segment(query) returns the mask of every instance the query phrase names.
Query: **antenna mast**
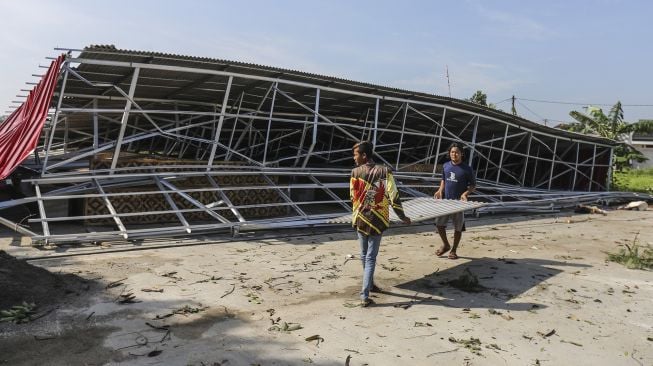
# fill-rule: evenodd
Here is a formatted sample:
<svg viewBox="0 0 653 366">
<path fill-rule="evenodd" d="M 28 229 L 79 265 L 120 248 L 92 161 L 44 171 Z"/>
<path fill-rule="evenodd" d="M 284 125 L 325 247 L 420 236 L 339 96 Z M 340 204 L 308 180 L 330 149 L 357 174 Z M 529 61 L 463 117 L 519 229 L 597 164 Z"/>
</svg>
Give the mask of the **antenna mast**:
<svg viewBox="0 0 653 366">
<path fill-rule="evenodd" d="M 451 92 L 450 81 L 448 69 L 448 65 L 446 65 L 446 75 L 448 87 L 449 96 L 451 99 Z"/>
</svg>

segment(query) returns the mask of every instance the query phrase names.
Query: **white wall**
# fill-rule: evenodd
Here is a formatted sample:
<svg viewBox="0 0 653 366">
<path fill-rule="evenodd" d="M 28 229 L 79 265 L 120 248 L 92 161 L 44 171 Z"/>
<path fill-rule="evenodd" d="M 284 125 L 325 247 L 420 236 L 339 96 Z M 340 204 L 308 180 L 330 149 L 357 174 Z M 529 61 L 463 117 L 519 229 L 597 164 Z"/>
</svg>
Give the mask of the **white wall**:
<svg viewBox="0 0 653 366">
<path fill-rule="evenodd" d="M 653 141 L 633 141 L 631 145 L 638 150 L 645 156 L 649 159 L 641 163 L 634 161 L 632 167 L 635 169 L 644 169 L 653 168 Z"/>
</svg>

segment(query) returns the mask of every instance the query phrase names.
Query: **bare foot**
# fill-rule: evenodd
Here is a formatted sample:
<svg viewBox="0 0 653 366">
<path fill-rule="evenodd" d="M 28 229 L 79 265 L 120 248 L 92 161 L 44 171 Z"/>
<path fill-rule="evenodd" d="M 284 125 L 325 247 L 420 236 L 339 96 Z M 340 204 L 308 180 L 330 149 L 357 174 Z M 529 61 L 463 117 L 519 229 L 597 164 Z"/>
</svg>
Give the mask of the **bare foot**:
<svg viewBox="0 0 653 366">
<path fill-rule="evenodd" d="M 453 260 L 458 259 L 458 257 L 456 253 L 452 251 L 452 252 L 449 253 L 448 258 Z"/>
<path fill-rule="evenodd" d="M 448 252 L 450 249 L 450 245 L 446 244 L 448 245 L 444 245 L 436 251 L 436 256 L 440 257 L 441 256 Z"/>
</svg>

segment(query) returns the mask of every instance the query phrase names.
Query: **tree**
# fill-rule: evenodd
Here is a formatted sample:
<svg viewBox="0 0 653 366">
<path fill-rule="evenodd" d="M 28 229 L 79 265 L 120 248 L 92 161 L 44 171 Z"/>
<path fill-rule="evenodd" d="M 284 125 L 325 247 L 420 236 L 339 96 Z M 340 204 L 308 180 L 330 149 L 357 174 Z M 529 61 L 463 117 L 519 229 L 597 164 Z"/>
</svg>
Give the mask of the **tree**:
<svg viewBox="0 0 653 366">
<path fill-rule="evenodd" d="M 625 121 L 622 106 L 619 100 L 611 109 L 608 115 L 605 115 L 601 108 L 592 106 L 586 107 L 586 114 L 574 110 L 569 113 L 577 122 L 560 125 L 559 128 L 575 132 L 592 135 L 596 135 L 613 140 L 623 142 L 615 148 L 615 164 L 619 170 L 623 165 L 628 164 L 630 160 L 636 160 L 640 162 L 648 159 L 639 151 L 630 145 L 626 144 L 626 139 L 633 133 L 648 133 L 653 132 L 653 120 L 641 120 L 635 123 L 629 123 Z"/>
<path fill-rule="evenodd" d="M 469 101 L 473 103 L 488 107 L 493 109 L 497 109 L 495 104 L 492 103 L 488 104 L 487 101 L 487 95 L 480 90 L 477 90 L 468 101 Z"/>
<path fill-rule="evenodd" d="M 477 90 L 472 96 L 469 100 L 470 102 L 478 104 L 485 106 L 487 106 L 487 95 L 480 90 Z"/>
</svg>

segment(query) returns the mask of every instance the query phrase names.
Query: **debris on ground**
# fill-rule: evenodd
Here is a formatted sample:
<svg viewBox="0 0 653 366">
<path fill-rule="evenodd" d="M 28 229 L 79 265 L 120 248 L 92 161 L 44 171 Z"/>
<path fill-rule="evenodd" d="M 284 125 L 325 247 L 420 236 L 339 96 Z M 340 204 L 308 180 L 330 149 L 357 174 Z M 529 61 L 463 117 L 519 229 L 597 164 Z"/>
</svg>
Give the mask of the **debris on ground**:
<svg viewBox="0 0 653 366">
<path fill-rule="evenodd" d="M 457 339 L 453 337 L 449 337 L 448 339 L 450 342 L 459 344 L 463 346 L 475 354 L 480 355 L 481 348 L 481 344 L 482 344 L 479 338 L 469 337 L 471 338 L 467 340 L 463 339 Z"/>
<path fill-rule="evenodd" d="M 628 210 L 641 211 L 645 211 L 649 208 L 647 202 L 643 201 L 632 201 L 625 205 L 623 205 L 616 208 L 619 210 Z"/>
<path fill-rule="evenodd" d="M 142 301 L 136 300 L 135 296 L 132 291 L 127 291 L 129 292 L 124 293 L 124 288 L 123 290 L 116 299 L 117 304 L 129 304 L 141 302 Z"/>
<path fill-rule="evenodd" d="M 432 327 L 432 324 L 431 324 L 427 322 L 414 322 L 414 327 Z"/>
<path fill-rule="evenodd" d="M 186 305 L 182 307 L 173 311 L 174 314 L 180 314 L 185 315 L 197 313 L 203 311 L 209 307 L 193 307 L 189 305 Z"/>
<path fill-rule="evenodd" d="M 23 300 L 22 304 L 13 306 L 8 310 L 0 310 L 0 322 L 13 322 L 17 324 L 26 323 L 32 320 L 32 317 L 35 311 L 36 305 L 35 303 L 28 303 Z"/>
<path fill-rule="evenodd" d="M 267 329 L 270 331 L 289 332 L 301 329 L 304 328 L 298 323 L 290 323 L 284 322 L 280 324 L 282 325 L 274 325 Z"/>
<path fill-rule="evenodd" d="M 161 274 L 161 276 L 169 278 L 175 281 L 179 281 L 183 280 L 183 278 L 179 276 L 177 276 L 175 275 L 179 272 L 175 271 L 169 271 L 171 272 L 166 272 Z"/>
<path fill-rule="evenodd" d="M 232 288 L 226 292 L 222 295 L 221 294 L 220 298 L 223 298 L 230 294 L 234 292 L 235 288 L 235 284 L 232 284 Z"/>
<path fill-rule="evenodd" d="M 251 291 L 245 295 L 248 299 L 248 303 L 249 302 L 257 304 L 261 304 L 263 301 L 263 300 L 260 296 L 260 295 L 254 292 Z"/>
<path fill-rule="evenodd" d="M 308 342 L 314 341 L 318 341 L 316 343 L 316 346 L 320 346 L 318 345 L 322 342 L 324 342 L 324 338 L 319 335 L 313 335 L 304 339 Z"/>
<path fill-rule="evenodd" d="M 181 315 L 187 316 L 190 314 L 195 314 L 203 311 L 209 308 L 208 307 L 208 306 L 201 307 L 201 303 L 199 307 L 195 307 L 188 305 L 184 305 L 184 306 L 174 310 L 172 312 L 162 315 L 156 315 L 155 319 L 161 319 L 173 316 L 178 314 Z"/>
<path fill-rule="evenodd" d="M 567 343 L 580 347 L 584 346 L 583 345 L 579 343 L 572 341 L 560 340 L 561 343 Z"/>
<path fill-rule="evenodd" d="M 555 334 L 556 332 L 555 328 L 550 330 L 545 332 L 538 331 L 537 334 L 538 334 L 544 338 L 547 338 Z"/>
<path fill-rule="evenodd" d="M 449 285 L 460 290 L 467 292 L 480 292 L 486 289 L 479 284 L 478 277 L 471 272 L 469 268 L 465 268 L 463 272 L 457 279 L 445 282 Z"/>
<path fill-rule="evenodd" d="M 515 319 L 511 316 L 503 313 L 494 309 L 488 309 L 488 312 L 493 315 L 498 315 L 502 317 L 503 319 L 507 320 L 511 320 Z"/>
<path fill-rule="evenodd" d="M 492 344 L 486 345 L 485 348 L 490 349 L 498 350 L 502 350 L 497 344 L 493 343 Z"/>
<path fill-rule="evenodd" d="M 128 279 L 126 278 L 122 278 L 122 279 L 110 282 L 111 283 L 107 284 L 106 289 L 108 289 L 116 287 L 123 285 L 123 282 Z"/>
<path fill-rule="evenodd" d="M 607 211 L 601 209 L 596 206 L 584 205 L 585 204 L 580 204 L 575 207 L 574 212 L 577 213 L 581 213 L 598 214 L 607 215 Z"/>
<path fill-rule="evenodd" d="M 436 364 L 436 360 L 458 365 L 497 364 L 562 365 L 568 352 L 583 351 L 583 359 L 594 364 L 650 364 L 653 334 L 649 329 L 631 326 L 650 313 L 651 286 L 648 271 L 633 271 L 605 260 L 608 252 L 633 249 L 633 236 L 639 231 L 638 254 L 651 245 L 651 212 L 610 211 L 610 220 L 592 214 L 593 222 L 569 225 L 552 223 L 553 213 L 533 221 L 518 221 L 514 228 L 499 224 L 503 218 L 492 218 L 492 227 L 479 225 L 471 228 L 470 237 L 490 236 L 495 225 L 501 229 L 501 240 L 471 243 L 462 262 L 434 261 L 431 254 L 439 243 L 437 235 L 422 236 L 420 230 L 400 247 L 392 236 L 382 248 L 381 262 L 397 271 L 380 270 L 376 279 L 387 291 L 372 294 L 380 306 L 362 312 L 358 298 L 361 270 L 356 240 L 349 232 L 341 242 L 329 243 L 321 238 L 316 249 L 305 247 L 309 240 L 286 242 L 285 238 L 256 242 L 252 240 L 210 246 L 202 245 L 151 251 L 140 254 L 117 252 L 109 255 L 69 257 L 72 252 L 62 253 L 63 258 L 21 260 L 22 264 L 49 269 L 56 278 L 65 273 L 87 278 L 78 285 L 48 288 L 60 291 L 65 301 L 53 303 L 24 294 L 1 309 L 25 302 L 38 304 L 35 316 L 45 309 L 56 308 L 51 317 L 25 324 L 0 323 L 0 365 L 29 364 L 102 364 L 117 362 L 207 365 L 264 364 L 264 357 L 280 362 L 344 365 L 348 358 L 350 366 L 368 364 Z M 5 290 L 3 278 L 13 274 L 0 257 L 0 304 L 14 292 Z M 442 282 L 452 280 L 458 285 L 485 288 L 481 293 L 467 293 Z M 115 304 L 119 295 L 143 302 L 131 306 Z M 19 283 L 26 288 L 48 276 L 29 276 Z M 247 301 L 249 292 L 265 300 L 261 305 Z M 632 347 L 640 348 L 638 357 L 631 357 Z M 324 279 L 332 273 L 340 277 L 336 281 Z M 342 264 L 352 252 L 352 264 Z M 8 247 L 21 254 L 25 248 Z M 350 339 L 359 339 L 354 350 Z M 83 286 L 89 286 L 93 291 L 83 292 Z M 301 282 L 300 294 L 293 293 Z M 169 332 L 168 339 L 157 344 Z M 175 283 L 173 277 L 184 279 Z"/>
<path fill-rule="evenodd" d="M 163 293 L 164 290 L 161 288 L 155 287 L 151 287 L 153 288 L 142 288 L 141 291 L 146 292 L 154 292 Z"/>
</svg>

